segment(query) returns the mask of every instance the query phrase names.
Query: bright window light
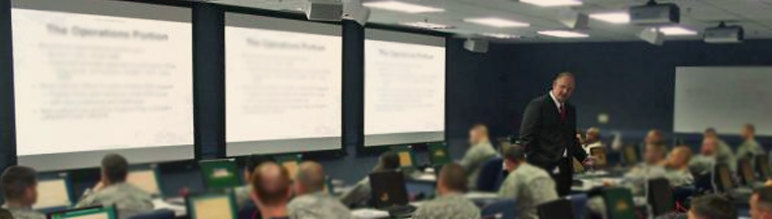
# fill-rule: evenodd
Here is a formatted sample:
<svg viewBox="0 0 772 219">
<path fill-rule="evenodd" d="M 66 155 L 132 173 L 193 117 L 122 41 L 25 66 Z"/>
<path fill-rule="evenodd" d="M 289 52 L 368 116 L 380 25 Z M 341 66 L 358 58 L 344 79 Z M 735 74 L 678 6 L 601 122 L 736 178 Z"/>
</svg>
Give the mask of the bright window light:
<svg viewBox="0 0 772 219">
<path fill-rule="evenodd" d="M 543 7 L 566 6 L 571 6 L 582 5 L 582 2 L 578 0 L 520 0 L 520 2 L 531 4 Z"/>
<path fill-rule="evenodd" d="M 539 34 L 544 35 L 562 38 L 585 38 L 589 37 L 589 35 L 582 33 L 570 31 L 554 30 L 550 31 L 538 31 Z"/>
<path fill-rule="evenodd" d="M 614 12 L 612 13 L 603 13 L 591 14 L 590 16 L 591 18 L 603 21 L 610 23 L 619 24 L 629 23 L 630 21 L 630 17 L 628 13 L 624 12 Z"/>
<path fill-rule="evenodd" d="M 663 27 L 658 29 L 665 35 L 672 36 L 680 36 L 693 35 L 697 35 L 697 32 L 692 30 L 687 29 L 682 27 Z"/>
<path fill-rule="evenodd" d="M 444 11 L 444 9 L 408 3 L 396 1 L 378 1 L 372 2 L 363 3 L 362 6 L 386 10 L 396 11 L 408 13 L 417 13 L 436 12 L 440 12 Z"/>
<path fill-rule="evenodd" d="M 489 26 L 500 28 L 517 27 L 526 27 L 530 24 L 521 22 L 504 19 L 492 17 L 488 17 L 490 18 L 472 18 L 464 19 L 463 21 L 465 22 L 472 23 Z"/>
</svg>

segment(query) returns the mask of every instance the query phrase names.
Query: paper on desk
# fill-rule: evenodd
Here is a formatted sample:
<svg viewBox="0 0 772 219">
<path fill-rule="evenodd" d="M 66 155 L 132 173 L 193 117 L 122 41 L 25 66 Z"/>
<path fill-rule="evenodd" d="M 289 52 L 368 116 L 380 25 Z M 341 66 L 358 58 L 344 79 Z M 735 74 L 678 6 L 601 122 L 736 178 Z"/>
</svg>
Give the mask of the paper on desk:
<svg viewBox="0 0 772 219">
<path fill-rule="evenodd" d="M 388 212 L 374 209 L 356 209 L 351 212 L 353 218 L 358 219 L 370 219 L 387 218 L 390 216 Z"/>
</svg>

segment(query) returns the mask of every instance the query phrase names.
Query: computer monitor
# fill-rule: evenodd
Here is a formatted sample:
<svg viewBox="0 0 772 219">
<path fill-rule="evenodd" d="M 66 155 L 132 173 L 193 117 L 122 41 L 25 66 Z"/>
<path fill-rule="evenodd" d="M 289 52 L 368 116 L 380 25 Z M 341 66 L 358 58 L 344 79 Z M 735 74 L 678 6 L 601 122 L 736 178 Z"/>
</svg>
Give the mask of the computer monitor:
<svg viewBox="0 0 772 219">
<path fill-rule="evenodd" d="M 606 149 L 603 147 L 596 147 L 590 149 L 590 155 L 596 158 L 595 166 L 601 168 L 607 166 L 608 162 L 607 160 Z"/>
<path fill-rule="evenodd" d="M 217 160 L 208 160 L 200 161 L 199 164 L 203 178 L 207 188 L 210 190 L 224 190 L 231 189 L 240 185 L 242 185 L 238 175 L 237 166 L 234 159 L 219 159 Z"/>
<path fill-rule="evenodd" d="M 209 194 L 193 195 L 186 199 L 188 215 L 189 215 L 191 219 L 235 219 L 238 217 L 237 210 L 235 203 L 235 199 L 231 193 L 213 193 Z"/>
<path fill-rule="evenodd" d="M 625 161 L 628 165 L 634 165 L 638 163 L 640 159 L 639 158 L 639 151 L 637 146 L 633 144 L 634 145 L 627 145 L 623 147 L 623 149 Z"/>
<path fill-rule="evenodd" d="M 672 213 L 675 211 L 675 206 L 674 202 L 673 193 L 671 189 L 670 184 L 668 180 L 664 178 L 658 178 L 656 179 L 652 179 L 648 181 L 648 185 L 647 200 L 652 209 L 653 216 L 660 216 Z"/>
<path fill-rule="evenodd" d="M 135 186 L 147 192 L 152 196 L 156 197 L 161 196 L 161 192 L 159 184 L 158 175 L 156 168 L 147 169 L 135 170 L 130 171 L 127 177 L 126 182 Z"/>
<path fill-rule="evenodd" d="M 608 187 L 601 190 L 602 196 L 605 202 L 607 213 L 608 219 L 636 219 L 635 207 L 632 194 L 630 190 L 626 188 L 618 187 Z"/>
<path fill-rule="evenodd" d="M 772 178 L 772 168 L 770 168 L 769 155 L 766 154 L 756 155 L 755 160 L 756 168 L 757 168 L 760 175 L 764 180 Z"/>
<path fill-rule="evenodd" d="M 416 166 L 415 161 L 415 156 L 411 146 L 397 146 L 393 147 L 392 146 L 392 151 L 394 151 L 398 156 L 400 160 L 400 164 L 402 168 L 413 168 Z"/>
<path fill-rule="evenodd" d="M 716 189 L 720 191 L 725 193 L 730 191 L 735 188 L 735 186 L 731 177 L 731 173 L 730 169 L 727 164 L 717 164 L 716 166 L 715 164 L 714 175 L 714 182 L 717 187 Z"/>
<path fill-rule="evenodd" d="M 544 203 L 537 206 L 537 211 L 540 218 L 553 218 L 568 219 L 572 219 L 576 218 L 574 215 L 571 201 L 563 198 L 548 202 Z"/>
<path fill-rule="evenodd" d="M 404 206 L 408 205 L 409 200 L 403 173 L 398 171 L 381 171 L 369 174 L 369 178 L 373 202 L 376 208 L 383 209 L 398 206 Z"/>
<path fill-rule="evenodd" d="M 296 176 L 299 165 L 302 159 L 302 155 L 298 154 L 294 154 L 290 155 L 279 155 L 274 157 L 274 160 L 279 164 L 287 169 L 290 175 L 290 177 L 294 180 Z"/>
<path fill-rule="evenodd" d="M 449 163 L 452 162 L 451 159 L 449 152 L 448 146 L 443 142 L 439 143 L 432 143 L 428 145 L 429 147 L 429 159 L 431 163 L 432 166 L 441 166 Z"/>
<path fill-rule="evenodd" d="M 745 186 L 753 186 L 756 180 L 756 176 L 751 163 L 751 160 L 747 158 L 743 158 L 738 161 L 738 171 Z"/>
<path fill-rule="evenodd" d="M 54 179 L 41 180 L 38 182 L 37 189 L 38 195 L 37 202 L 33 205 L 33 209 L 37 210 L 52 209 L 64 209 L 68 208 L 72 205 L 71 194 L 69 183 L 67 178 L 58 178 Z"/>
<path fill-rule="evenodd" d="M 48 219 L 117 219 L 116 212 L 113 207 L 106 207 L 99 206 L 95 207 L 83 208 L 56 212 L 50 213 L 47 216 Z"/>
</svg>

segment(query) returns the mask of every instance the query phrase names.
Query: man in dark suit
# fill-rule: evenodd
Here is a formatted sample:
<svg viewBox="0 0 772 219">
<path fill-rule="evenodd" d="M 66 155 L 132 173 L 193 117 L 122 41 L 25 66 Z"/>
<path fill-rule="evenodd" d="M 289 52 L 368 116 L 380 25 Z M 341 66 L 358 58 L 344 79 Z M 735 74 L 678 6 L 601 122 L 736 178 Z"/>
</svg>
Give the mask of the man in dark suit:
<svg viewBox="0 0 772 219">
<path fill-rule="evenodd" d="M 551 91 L 547 94 L 534 99 L 528 104 L 525 110 L 520 130 L 520 142 L 526 148 L 527 162 L 544 169 L 550 174 L 556 183 L 557 191 L 560 196 L 568 195 L 571 189 L 573 170 L 571 156 L 587 165 L 592 163 L 576 137 L 576 111 L 573 105 L 567 102 L 575 87 L 575 80 L 572 73 L 565 72 L 559 74 L 553 82 Z"/>
</svg>

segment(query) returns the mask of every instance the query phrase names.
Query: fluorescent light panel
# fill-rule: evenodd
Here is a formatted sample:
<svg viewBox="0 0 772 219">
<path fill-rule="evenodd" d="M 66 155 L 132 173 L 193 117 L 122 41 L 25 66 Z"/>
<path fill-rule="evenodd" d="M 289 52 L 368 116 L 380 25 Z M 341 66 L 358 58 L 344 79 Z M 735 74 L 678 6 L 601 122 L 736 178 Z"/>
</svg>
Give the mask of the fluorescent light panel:
<svg viewBox="0 0 772 219">
<path fill-rule="evenodd" d="M 397 1 L 378 1 L 374 2 L 369 2 L 361 4 L 366 7 L 381 9 L 386 10 L 396 11 L 408 13 L 418 13 L 437 12 L 441 12 L 445 9 L 414 4 Z"/>
<path fill-rule="evenodd" d="M 483 33 L 479 35 L 495 38 L 502 39 L 518 39 L 522 37 L 518 35 L 517 35 L 501 33 Z"/>
<path fill-rule="evenodd" d="M 521 22 L 504 19 L 492 17 L 487 17 L 489 18 L 472 18 L 464 19 L 463 21 L 465 22 L 472 23 L 489 26 L 501 28 L 514 27 L 526 27 L 530 24 Z"/>
<path fill-rule="evenodd" d="M 539 34 L 544 35 L 562 38 L 585 38 L 589 37 L 589 35 L 582 33 L 570 31 L 554 30 L 550 31 L 538 31 Z"/>
<path fill-rule="evenodd" d="M 613 12 L 611 13 L 603 13 L 591 14 L 590 16 L 591 18 L 603 21 L 610 23 L 619 24 L 629 23 L 630 21 L 630 17 L 628 13 L 626 12 Z"/>
<path fill-rule="evenodd" d="M 682 27 L 663 27 L 659 28 L 660 33 L 661 31 L 664 35 L 673 36 L 680 36 L 697 35 L 697 32 L 692 30 L 687 29 Z"/>
<path fill-rule="evenodd" d="M 400 23 L 401 25 L 425 29 L 434 29 L 432 30 L 441 29 L 452 29 L 455 27 L 448 25 L 434 23 L 424 22 L 406 22 L 404 23 Z"/>
<path fill-rule="evenodd" d="M 520 0 L 520 2 L 531 4 L 543 7 L 566 6 L 571 6 L 582 5 L 582 2 L 578 0 Z"/>
</svg>

